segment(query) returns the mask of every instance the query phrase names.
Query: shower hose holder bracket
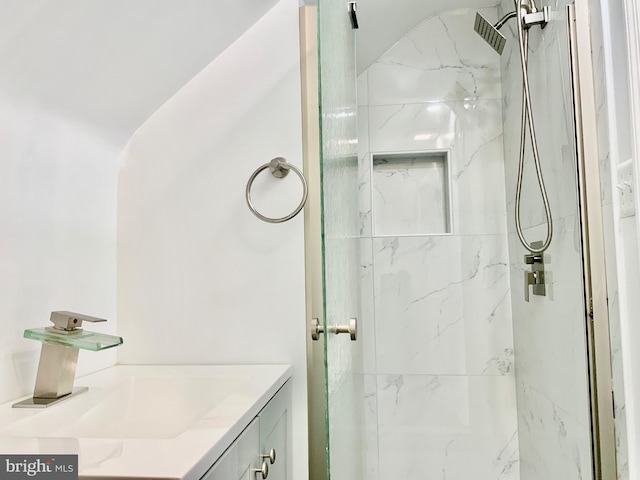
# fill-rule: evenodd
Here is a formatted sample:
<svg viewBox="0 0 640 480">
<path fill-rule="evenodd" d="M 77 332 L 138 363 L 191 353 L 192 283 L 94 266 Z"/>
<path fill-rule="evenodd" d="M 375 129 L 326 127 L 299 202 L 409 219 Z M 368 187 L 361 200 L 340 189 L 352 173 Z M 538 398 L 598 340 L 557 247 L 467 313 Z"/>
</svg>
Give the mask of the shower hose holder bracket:
<svg viewBox="0 0 640 480">
<path fill-rule="evenodd" d="M 550 6 L 544 6 L 543 9 L 535 12 L 524 14 L 522 17 L 522 22 L 525 29 L 527 29 L 535 25 L 540 25 L 543 30 L 550 21 Z"/>
</svg>

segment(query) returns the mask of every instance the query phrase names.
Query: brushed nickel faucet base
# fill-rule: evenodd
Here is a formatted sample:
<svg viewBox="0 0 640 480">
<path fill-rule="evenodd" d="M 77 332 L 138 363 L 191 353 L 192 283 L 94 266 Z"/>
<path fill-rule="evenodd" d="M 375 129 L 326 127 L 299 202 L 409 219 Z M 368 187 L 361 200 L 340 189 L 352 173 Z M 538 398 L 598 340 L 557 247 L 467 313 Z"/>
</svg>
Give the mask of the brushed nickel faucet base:
<svg viewBox="0 0 640 480">
<path fill-rule="evenodd" d="M 88 387 L 75 387 L 72 392 L 66 395 L 56 398 L 42 398 L 32 397 L 19 402 L 12 405 L 13 408 L 46 408 L 53 405 L 85 392 L 88 391 Z"/>
</svg>

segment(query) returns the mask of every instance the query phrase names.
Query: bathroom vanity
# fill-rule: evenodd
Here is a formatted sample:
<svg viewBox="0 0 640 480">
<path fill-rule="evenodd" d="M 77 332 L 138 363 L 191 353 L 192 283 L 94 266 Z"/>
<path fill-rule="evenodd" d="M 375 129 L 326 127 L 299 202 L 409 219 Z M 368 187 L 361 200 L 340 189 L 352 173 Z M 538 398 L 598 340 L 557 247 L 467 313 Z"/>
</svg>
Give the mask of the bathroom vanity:
<svg viewBox="0 0 640 480">
<path fill-rule="evenodd" d="M 0 406 L 0 454 L 31 454 L 44 455 L 79 454 L 79 478 L 147 478 L 196 480 L 200 479 L 217 480 L 261 479 L 282 480 L 290 478 L 291 449 L 290 420 L 290 367 L 285 365 L 203 366 L 130 366 L 118 365 L 79 379 L 76 384 L 89 387 L 87 392 L 48 408 L 38 409 L 11 409 L 12 402 Z"/>
</svg>

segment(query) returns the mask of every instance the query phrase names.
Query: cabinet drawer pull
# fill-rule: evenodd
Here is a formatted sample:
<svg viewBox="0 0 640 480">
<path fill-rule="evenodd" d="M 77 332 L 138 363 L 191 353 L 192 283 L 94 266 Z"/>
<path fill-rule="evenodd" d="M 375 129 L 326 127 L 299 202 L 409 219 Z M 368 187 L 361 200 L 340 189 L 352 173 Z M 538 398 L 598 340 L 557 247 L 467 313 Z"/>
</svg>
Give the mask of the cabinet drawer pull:
<svg viewBox="0 0 640 480">
<path fill-rule="evenodd" d="M 262 454 L 261 457 L 263 459 L 269 459 L 270 464 L 274 464 L 276 460 L 276 450 L 272 448 L 269 452 L 268 454 Z"/>
<path fill-rule="evenodd" d="M 262 480 L 267 479 L 269 472 L 269 466 L 267 461 L 263 461 L 261 468 L 257 469 L 251 468 L 251 472 L 255 474 L 256 478 L 259 478 L 260 473 Z"/>
</svg>

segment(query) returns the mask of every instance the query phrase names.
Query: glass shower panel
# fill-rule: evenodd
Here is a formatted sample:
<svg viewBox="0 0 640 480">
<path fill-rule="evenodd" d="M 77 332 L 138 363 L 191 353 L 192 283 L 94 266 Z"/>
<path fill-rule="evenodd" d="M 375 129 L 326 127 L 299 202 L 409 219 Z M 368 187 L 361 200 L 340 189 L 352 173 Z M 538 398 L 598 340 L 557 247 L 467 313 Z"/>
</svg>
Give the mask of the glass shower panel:
<svg viewBox="0 0 640 480">
<path fill-rule="evenodd" d="M 333 325 L 346 325 L 355 317 L 361 328 L 365 321 L 360 314 L 360 245 L 359 234 L 356 99 L 355 66 L 355 32 L 351 27 L 346 4 L 343 0 L 321 0 L 318 5 L 320 89 L 321 156 L 323 284 L 325 332 L 330 332 Z M 364 479 L 362 458 L 364 425 L 363 416 L 364 378 L 362 372 L 361 340 L 351 341 L 349 334 L 324 333 L 327 412 L 328 476 L 334 480 Z"/>
<path fill-rule="evenodd" d="M 374 283 L 374 346 L 364 350 L 374 352 L 368 365 L 367 404 L 376 414 L 366 418 L 368 431 L 376 434 L 378 443 L 369 449 L 368 464 L 376 466 L 379 480 L 421 477 L 454 480 L 518 480 L 519 472 L 506 228 L 499 56 L 479 41 L 473 29 L 476 2 L 450 2 L 407 2 L 414 13 L 409 24 L 401 11 L 388 10 L 385 19 L 390 24 L 405 21 L 406 28 L 385 50 L 368 53 L 377 43 L 362 40 L 375 35 L 363 20 L 356 50 L 375 60 L 359 74 L 359 85 L 367 85 L 367 94 L 360 96 L 358 122 L 366 127 L 359 143 L 362 170 L 371 168 L 371 175 L 362 174 L 361 190 L 369 192 L 370 203 L 362 202 L 363 234 L 373 238 L 372 274 Z M 497 16 L 496 7 L 486 0 L 483 14 Z"/>
<path fill-rule="evenodd" d="M 357 343 L 341 335 L 325 335 L 330 477 L 342 480 L 384 480 L 419 476 L 457 480 L 593 480 L 592 437 L 585 298 L 569 52 L 565 0 L 553 4 L 550 24 L 531 29 L 529 70 L 541 161 L 554 219 L 554 239 L 545 255 L 546 295 L 524 299 L 525 253 L 515 233 L 514 204 L 518 163 L 522 85 L 515 19 L 501 29 L 508 41 L 501 57 L 473 31 L 476 10 L 492 21 L 513 10 L 514 0 L 409 1 L 401 12 L 391 0 L 368 3 L 358 31 L 358 54 L 372 61 L 356 72 L 355 41 L 344 1 L 319 0 L 321 95 L 325 329 L 358 316 L 361 329 Z M 528 146 L 522 200 L 523 233 L 529 242 L 545 239 L 545 217 Z M 413 162 L 400 166 L 394 161 L 424 154 L 446 159 L 446 163 Z M 379 28 L 393 25 L 383 36 Z"/>
<path fill-rule="evenodd" d="M 540 152 L 540 158 L 554 221 L 554 238 L 544 256 L 547 293 L 543 296 L 532 295 L 527 303 L 523 293 L 524 276 L 531 268 L 522 262 L 526 252 L 517 238 L 514 217 L 514 203 L 520 143 L 520 119 L 522 86 L 516 26 L 513 22 L 503 32 L 508 40 L 501 60 L 506 184 L 508 208 L 507 218 L 514 336 L 521 480 L 572 478 L 588 480 L 593 479 L 592 438 L 586 316 L 574 125 L 566 8 L 567 0 L 554 4 L 551 20 L 544 30 L 535 27 L 530 30 L 529 68 L 533 113 Z M 527 146 L 522 198 L 521 215 L 524 235 L 528 242 L 545 240 L 546 235 L 545 215 L 533 165 L 531 151 Z M 500 9 L 503 14 L 513 9 L 513 0 L 502 0 Z"/>
</svg>

